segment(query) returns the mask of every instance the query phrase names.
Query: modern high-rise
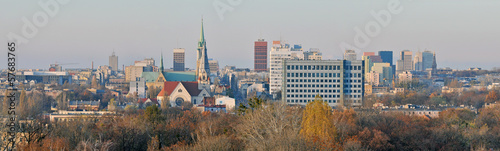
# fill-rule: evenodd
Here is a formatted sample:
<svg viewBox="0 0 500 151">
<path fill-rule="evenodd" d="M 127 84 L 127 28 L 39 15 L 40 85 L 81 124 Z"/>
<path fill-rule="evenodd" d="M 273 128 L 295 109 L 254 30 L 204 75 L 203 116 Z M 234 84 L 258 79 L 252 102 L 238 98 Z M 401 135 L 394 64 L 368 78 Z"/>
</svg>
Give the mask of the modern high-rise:
<svg viewBox="0 0 500 151">
<path fill-rule="evenodd" d="M 424 71 L 430 69 L 432 69 L 432 67 L 434 59 L 434 53 L 430 51 L 424 51 L 424 53 L 423 51 L 421 55 L 422 57 L 422 70 Z"/>
<path fill-rule="evenodd" d="M 267 71 L 267 41 L 266 41 L 263 39 L 258 39 L 258 41 L 255 41 L 254 44 L 254 69 L 256 72 L 260 72 Z"/>
<path fill-rule="evenodd" d="M 322 60 L 322 54 L 319 50 L 318 48 L 310 48 L 310 50 L 305 52 L 304 53 L 304 60 Z"/>
<path fill-rule="evenodd" d="M 173 67 L 174 71 L 184 71 L 185 69 L 185 49 L 183 48 L 177 48 L 173 50 Z"/>
<path fill-rule="evenodd" d="M 357 60 L 357 56 L 355 51 L 353 50 L 345 50 L 344 56 L 344 60 L 348 60 L 352 61 Z"/>
<path fill-rule="evenodd" d="M 110 57 L 109 55 L 109 66 L 110 66 L 112 71 L 117 72 L 118 70 L 118 56 L 115 55 L 115 53 L 114 51 Z"/>
<path fill-rule="evenodd" d="M 390 63 L 391 66 L 395 65 L 393 63 L 393 52 L 391 51 L 379 51 L 378 54 L 381 58 L 383 62 Z"/>
<path fill-rule="evenodd" d="M 273 45 L 271 50 L 270 53 L 270 66 L 269 70 L 270 74 L 270 88 L 269 92 L 274 96 L 272 97 L 276 97 L 279 92 L 281 91 L 282 81 L 283 64 L 283 60 L 288 60 L 292 59 L 303 60 L 304 56 L 303 51 L 300 51 L 300 49 L 293 49 L 298 51 L 292 51 L 292 49 L 289 44 L 285 43 L 283 43 L 280 41 L 273 41 Z"/>
<path fill-rule="evenodd" d="M 400 73 L 403 71 L 409 71 L 414 70 L 414 65 L 412 52 L 408 50 L 404 50 L 400 52 L 400 61 L 399 59 L 396 65 L 397 71 L 395 72 Z"/>
<path fill-rule="evenodd" d="M 320 95 L 327 104 L 331 106 L 361 106 L 362 104 L 364 92 L 364 64 L 362 60 L 351 61 L 347 60 L 284 60 L 282 75 L 283 79 L 282 92 L 282 100 L 288 104 L 305 105 L 309 102 L 314 101 L 316 95 Z"/>
</svg>

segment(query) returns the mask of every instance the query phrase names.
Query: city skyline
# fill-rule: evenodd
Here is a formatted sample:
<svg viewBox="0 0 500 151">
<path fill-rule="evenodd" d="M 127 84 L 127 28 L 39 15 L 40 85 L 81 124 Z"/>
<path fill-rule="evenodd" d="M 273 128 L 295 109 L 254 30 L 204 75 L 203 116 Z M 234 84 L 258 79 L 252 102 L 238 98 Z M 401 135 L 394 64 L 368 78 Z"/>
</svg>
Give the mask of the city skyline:
<svg viewBox="0 0 500 151">
<path fill-rule="evenodd" d="M 228 5 L 234 10 L 223 13 L 223 19 L 214 7 L 215 1 L 191 2 L 178 1 L 137 3 L 130 1 L 123 1 L 120 7 L 111 2 L 85 1 L 87 2 L 72 1 L 60 6 L 59 12 L 49 19 L 46 26 L 38 28 L 37 34 L 26 43 L 18 46 L 18 68 L 25 69 L 31 68 L 46 69 L 53 63 L 78 63 L 77 65 L 63 66 L 63 68 L 90 68 L 93 60 L 95 66 L 107 65 L 109 55 L 114 51 L 120 59 L 118 67 L 132 65 L 134 61 L 152 57 L 158 61 L 162 51 L 166 61 L 164 66 L 168 68 L 173 67 L 171 63 L 173 48 L 186 48 L 186 68 L 195 69 L 196 45 L 199 35 L 199 21 L 203 15 L 205 22 L 205 34 L 210 57 L 218 60 L 221 65 L 234 65 L 238 67 L 253 69 L 253 42 L 262 37 L 265 41 L 284 40 L 291 44 L 302 44 L 305 50 L 318 47 L 323 53 L 323 59 L 341 59 L 344 51 L 338 46 L 343 42 L 354 45 L 353 39 L 356 35 L 355 27 L 362 28 L 374 19 L 370 11 L 377 12 L 386 8 L 390 1 L 365 3 L 357 2 L 336 2 L 314 1 L 306 3 L 298 1 L 276 1 L 264 3 L 266 1 L 244 1 L 237 5 Z M 392 51 L 396 54 L 404 49 L 414 52 L 429 50 L 436 52 L 438 68 L 449 67 L 453 69 L 465 69 L 471 67 L 480 67 L 487 70 L 496 66 L 495 56 L 499 54 L 500 46 L 495 40 L 500 38 L 499 21 L 493 19 L 499 10 L 494 9 L 500 2 L 492 1 L 477 3 L 470 1 L 452 2 L 457 7 L 447 8 L 448 2 L 418 2 L 400 1 L 402 13 L 392 15 L 392 19 L 388 26 L 382 28 L 378 36 L 370 38 L 371 42 L 356 52 L 359 60 L 362 52 Z M 23 23 L 22 18 L 32 19 L 33 15 L 44 10 L 35 2 L 14 2 L 9 5 L 2 5 L 1 14 L 9 14 L 0 17 L 1 22 L 9 22 L 0 29 L 0 40 L 7 42 L 9 33 L 21 34 Z M 174 6 L 190 6 L 201 11 L 193 12 L 183 8 Z M 262 7 L 263 11 L 253 11 L 254 7 Z M 88 11 L 87 7 L 95 7 L 95 11 Z M 473 51 L 475 56 L 465 54 Z M 262 16 L 260 20 L 251 16 Z M 400 58 L 394 55 L 394 62 Z M 138 11 L 127 12 L 130 8 Z M 296 8 L 304 11 L 293 12 Z M 341 8 L 348 5 L 350 9 Z M 271 11 L 272 7 L 278 10 Z M 173 15 L 177 12 L 182 15 Z"/>
</svg>

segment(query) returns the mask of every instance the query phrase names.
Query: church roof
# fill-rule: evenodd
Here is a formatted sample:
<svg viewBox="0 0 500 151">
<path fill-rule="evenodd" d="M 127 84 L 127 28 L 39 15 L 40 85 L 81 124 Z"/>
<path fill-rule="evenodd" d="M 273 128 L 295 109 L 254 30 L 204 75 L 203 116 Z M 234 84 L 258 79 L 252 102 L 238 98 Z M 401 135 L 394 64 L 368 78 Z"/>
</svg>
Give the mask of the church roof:
<svg viewBox="0 0 500 151">
<path fill-rule="evenodd" d="M 165 75 L 166 81 L 196 81 L 196 77 L 195 72 L 163 72 L 164 77 Z M 143 72 L 141 76 L 141 77 L 145 79 L 146 82 L 155 82 L 158 77 L 161 74 L 158 72 Z"/>
<path fill-rule="evenodd" d="M 170 96 L 178 85 L 181 83 L 182 85 L 188 92 L 191 96 L 198 96 L 201 92 L 203 90 L 198 89 L 198 83 L 196 82 L 186 82 L 170 81 L 166 81 L 164 84 L 163 88 L 158 95 L 159 96 Z"/>
</svg>

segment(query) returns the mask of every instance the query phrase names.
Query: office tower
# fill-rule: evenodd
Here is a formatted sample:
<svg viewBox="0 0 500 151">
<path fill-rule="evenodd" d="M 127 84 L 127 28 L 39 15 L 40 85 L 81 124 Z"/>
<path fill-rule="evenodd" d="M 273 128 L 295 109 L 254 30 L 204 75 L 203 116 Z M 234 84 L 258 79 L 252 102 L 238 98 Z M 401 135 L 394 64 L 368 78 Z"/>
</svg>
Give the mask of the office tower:
<svg viewBox="0 0 500 151">
<path fill-rule="evenodd" d="M 345 50 L 344 56 L 344 60 L 348 60 L 352 61 L 357 60 L 357 56 L 355 51 L 353 50 Z"/>
<path fill-rule="evenodd" d="M 198 89 L 206 89 L 209 93 L 210 91 L 210 69 L 208 61 L 208 57 L 207 53 L 206 42 L 204 36 L 203 20 L 202 18 L 201 27 L 200 38 L 198 44 L 197 66 L 196 74 L 198 83 Z"/>
<path fill-rule="evenodd" d="M 173 50 L 173 65 L 174 71 L 184 71 L 185 69 L 185 49 L 183 48 L 177 48 Z"/>
<path fill-rule="evenodd" d="M 282 81 L 282 71 L 283 73 L 282 66 L 282 61 L 284 60 L 295 59 L 304 59 L 304 55 L 302 51 L 299 50 L 301 49 L 293 49 L 297 51 L 291 51 L 292 49 L 289 44 L 285 43 L 283 43 L 280 41 L 273 41 L 273 45 L 271 50 L 270 53 L 270 71 L 269 69 L 270 75 L 270 94 L 273 94 L 274 99 L 278 95 L 275 95 L 281 91 Z"/>
<path fill-rule="evenodd" d="M 322 54 L 319 50 L 318 48 L 310 48 L 310 50 L 306 52 L 304 52 L 304 60 L 322 60 Z"/>
<path fill-rule="evenodd" d="M 309 102 L 314 101 L 315 96 L 319 94 L 326 103 L 331 106 L 361 106 L 362 104 L 364 92 L 364 65 L 362 60 L 351 61 L 347 60 L 285 60 L 283 67 L 283 79 L 282 91 L 283 101 L 289 104 L 305 105 Z"/>
<path fill-rule="evenodd" d="M 258 41 L 255 41 L 254 44 L 254 70 L 257 72 L 267 71 L 267 41 L 266 41 L 263 39 L 258 39 Z"/>
<path fill-rule="evenodd" d="M 408 50 L 403 50 L 402 52 L 401 50 L 400 57 L 402 61 L 403 59 L 404 69 L 406 71 L 414 70 L 412 58 L 412 52 Z"/>
<path fill-rule="evenodd" d="M 434 59 L 434 53 L 430 51 L 425 51 L 421 53 L 422 59 L 422 70 L 425 71 L 429 69 L 432 69 L 432 67 Z"/>
<path fill-rule="evenodd" d="M 416 53 L 413 60 L 414 66 L 414 70 L 418 71 L 422 71 L 424 70 L 423 67 L 423 62 L 422 51 L 421 53 L 420 51 Z"/>
<path fill-rule="evenodd" d="M 117 72 L 118 70 L 118 56 L 115 56 L 115 52 L 114 51 L 110 57 L 109 55 L 109 66 L 111 67 L 112 71 Z"/>
<path fill-rule="evenodd" d="M 209 62 L 209 67 L 211 72 L 213 73 L 217 73 L 219 70 L 219 64 L 217 60 L 213 60 L 211 57 L 208 62 Z"/>
<path fill-rule="evenodd" d="M 379 51 L 378 54 L 381 57 L 382 61 L 383 62 L 390 63 L 391 66 L 395 65 L 393 63 L 393 52 L 391 51 Z"/>
</svg>

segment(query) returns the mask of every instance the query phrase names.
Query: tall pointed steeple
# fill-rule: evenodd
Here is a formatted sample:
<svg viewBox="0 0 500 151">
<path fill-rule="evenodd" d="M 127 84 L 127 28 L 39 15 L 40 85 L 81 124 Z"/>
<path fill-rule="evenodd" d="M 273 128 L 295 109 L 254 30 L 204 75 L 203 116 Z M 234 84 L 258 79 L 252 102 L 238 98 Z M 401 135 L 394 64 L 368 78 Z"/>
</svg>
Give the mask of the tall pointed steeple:
<svg viewBox="0 0 500 151">
<path fill-rule="evenodd" d="M 207 53 L 206 42 L 204 37 L 203 20 L 202 18 L 201 26 L 200 39 L 198 43 L 198 51 L 197 68 L 196 77 L 197 75 L 197 80 L 199 84 L 199 88 L 202 89 L 207 89 L 207 91 L 209 91 L 210 79 L 210 70 L 209 66 Z"/>
</svg>

